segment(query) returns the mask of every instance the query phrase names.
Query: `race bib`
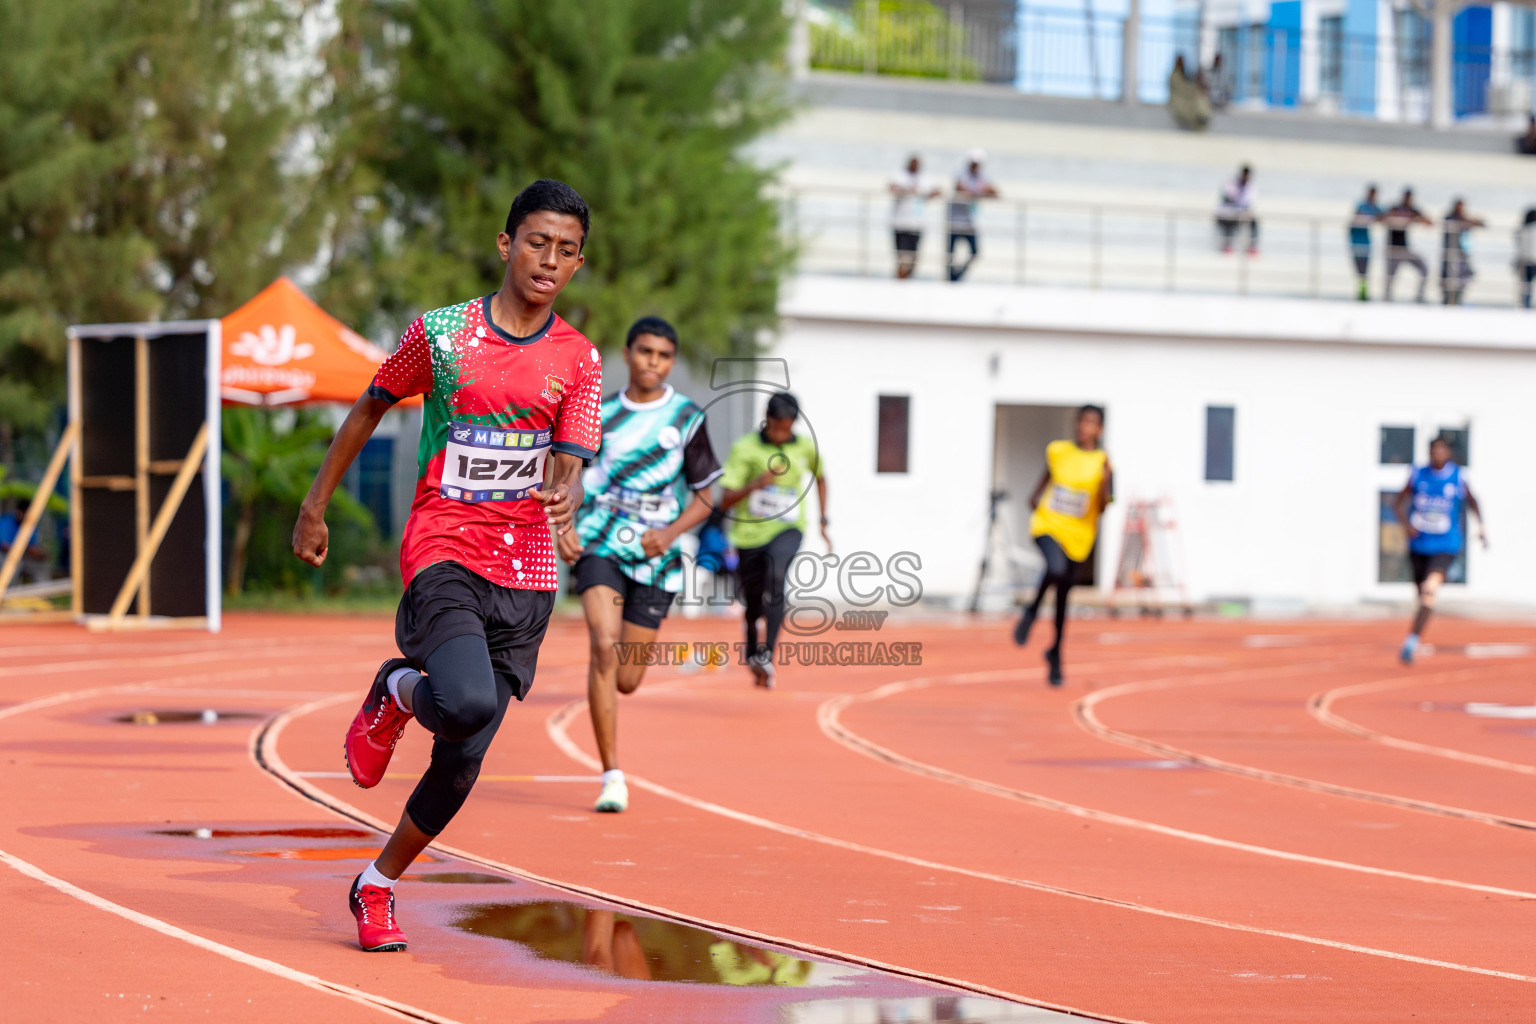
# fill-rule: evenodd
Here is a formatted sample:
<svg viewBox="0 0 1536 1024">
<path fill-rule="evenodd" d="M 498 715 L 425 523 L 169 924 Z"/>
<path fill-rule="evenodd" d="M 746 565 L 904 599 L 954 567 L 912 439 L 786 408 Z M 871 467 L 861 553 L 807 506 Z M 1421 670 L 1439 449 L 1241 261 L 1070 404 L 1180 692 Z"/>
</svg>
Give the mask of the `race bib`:
<svg viewBox="0 0 1536 1024">
<path fill-rule="evenodd" d="M 1088 515 L 1090 499 L 1088 492 L 1072 489 L 1058 484 L 1052 486 L 1047 506 L 1052 510 L 1063 515 L 1076 518 L 1084 518 Z"/>
<path fill-rule="evenodd" d="M 607 507 L 620 516 L 639 522 L 648 528 L 659 529 L 666 527 L 676 520 L 679 514 L 679 504 L 675 495 L 670 493 L 647 493 L 624 488 L 617 488 L 600 493 L 596 499 L 597 504 Z"/>
<path fill-rule="evenodd" d="M 445 448 L 440 497 L 466 502 L 513 501 L 526 498 L 530 489 L 542 486 L 546 461 L 551 448 L 551 431 L 547 429 L 535 431 L 499 430 L 454 421 L 449 427 L 449 440 Z"/>
<path fill-rule="evenodd" d="M 799 503 L 800 493 L 794 489 L 778 486 L 769 486 L 754 491 L 748 499 L 748 513 L 758 520 L 778 519 L 784 517 L 793 511 Z"/>
<path fill-rule="evenodd" d="M 1451 531 L 1452 524 L 1450 515 L 1443 511 L 1421 510 L 1413 510 L 1408 517 L 1410 525 L 1421 533 L 1428 534 L 1444 534 Z"/>
</svg>

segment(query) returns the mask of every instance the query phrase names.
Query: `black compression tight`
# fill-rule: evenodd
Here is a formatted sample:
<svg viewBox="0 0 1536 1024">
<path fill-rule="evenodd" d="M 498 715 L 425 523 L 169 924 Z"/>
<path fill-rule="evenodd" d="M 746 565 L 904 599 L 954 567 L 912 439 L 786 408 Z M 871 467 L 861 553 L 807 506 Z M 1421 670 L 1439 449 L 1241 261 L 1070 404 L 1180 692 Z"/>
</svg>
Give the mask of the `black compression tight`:
<svg viewBox="0 0 1536 1024">
<path fill-rule="evenodd" d="M 478 778 L 481 763 L 514 695 L 513 681 L 494 673 L 485 637 L 468 633 L 445 641 L 424 659 L 425 672 L 412 692 L 413 713 L 435 737 L 430 764 L 405 806 L 413 822 L 427 835 L 439 835 L 461 808 Z"/>
<path fill-rule="evenodd" d="M 1080 563 L 1070 559 L 1057 541 L 1046 534 L 1034 538 L 1046 561 L 1046 570 L 1028 612 L 1031 618 L 1035 616 L 1047 591 L 1054 588 L 1056 592 L 1055 601 L 1055 640 L 1050 650 L 1059 653 L 1064 635 L 1068 602 L 1068 594 L 1075 581 Z"/>
<path fill-rule="evenodd" d="M 738 567 L 746 628 L 746 649 L 749 656 L 758 650 L 757 618 L 764 618 L 766 627 L 766 647 L 771 651 L 776 643 L 783 619 L 785 606 L 785 582 L 788 569 L 800 547 L 802 535 L 799 529 L 789 529 L 780 533 L 764 546 L 738 550 Z"/>
</svg>

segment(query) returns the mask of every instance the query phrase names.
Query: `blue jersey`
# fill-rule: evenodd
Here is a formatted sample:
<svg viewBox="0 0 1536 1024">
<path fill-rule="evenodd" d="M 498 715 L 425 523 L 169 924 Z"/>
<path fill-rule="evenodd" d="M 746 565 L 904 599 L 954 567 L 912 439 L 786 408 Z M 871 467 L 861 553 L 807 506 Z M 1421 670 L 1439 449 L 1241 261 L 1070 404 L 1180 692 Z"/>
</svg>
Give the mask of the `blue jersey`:
<svg viewBox="0 0 1536 1024">
<path fill-rule="evenodd" d="M 1409 541 L 1410 552 L 1427 555 L 1459 553 L 1464 546 L 1463 509 L 1468 490 L 1460 467 L 1453 462 L 1448 462 L 1439 472 L 1428 466 L 1415 467 L 1410 482 L 1412 493 L 1408 522 L 1419 533 Z"/>
<path fill-rule="evenodd" d="M 597 457 L 583 475 L 585 499 L 578 516 L 577 532 L 585 553 L 613 559 L 629 579 L 676 593 L 681 588 L 683 563 L 677 546 L 653 559 L 645 555 L 640 539 L 646 531 L 667 527 L 680 516 L 691 492 L 707 487 L 722 474 L 704 429 L 704 413 L 697 405 L 668 385 L 662 397 L 650 403 L 635 403 L 621 391 L 608 396 L 601 405 L 602 443 Z"/>
</svg>

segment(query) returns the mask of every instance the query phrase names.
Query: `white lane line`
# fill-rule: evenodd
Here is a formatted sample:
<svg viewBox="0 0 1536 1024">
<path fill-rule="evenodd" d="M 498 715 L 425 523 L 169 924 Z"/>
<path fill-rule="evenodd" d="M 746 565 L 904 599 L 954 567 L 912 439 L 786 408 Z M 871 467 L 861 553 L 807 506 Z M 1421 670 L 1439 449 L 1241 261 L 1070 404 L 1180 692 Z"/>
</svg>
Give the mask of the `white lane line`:
<svg viewBox="0 0 1536 1024">
<path fill-rule="evenodd" d="M 601 775 L 506 775 L 482 774 L 477 777 L 476 783 L 489 782 L 589 783 L 601 782 Z M 329 779 L 350 780 L 350 773 L 343 771 L 295 771 L 291 773 L 296 777 L 308 779 Z M 384 779 L 409 780 L 416 780 L 420 778 L 420 773 L 407 773 L 391 772 L 385 774 Z"/>
<path fill-rule="evenodd" d="M 626 780 L 638 787 L 719 816 L 816 843 L 931 870 L 963 876 L 1090 903 L 1225 930 L 1314 945 L 1391 960 L 1528 983 L 1536 983 L 1533 976 L 1424 957 L 1292 932 L 1270 929 L 1162 909 L 1148 905 L 1081 892 L 1039 882 L 950 865 L 837 838 L 767 819 L 702 800 L 626 772 Z M 592 767 L 599 764 L 566 736 L 566 724 L 585 707 L 585 700 L 578 700 L 556 711 L 545 723 L 550 739 L 575 761 Z"/>
<path fill-rule="evenodd" d="M 461 848 L 433 842 L 433 849 L 461 860 L 559 890 L 734 937 L 956 990 L 1071 1013 L 1112 1024 L 1150 1024 L 1140 1019 L 1116 1017 L 937 974 L 930 973 L 825 947 L 682 913 L 606 891 L 559 880 Z M 394 826 L 300 777 L 285 764 L 277 748 L 288 723 L 334 704 L 355 699 L 355 694 L 340 694 L 293 707 L 276 716 L 263 728 L 252 730 L 248 751 L 252 760 L 273 783 L 291 793 L 297 792 L 342 819 L 371 827 L 387 836 Z M 556 711 L 546 723 L 546 731 L 557 716 L 585 706 L 584 698 Z"/>
<path fill-rule="evenodd" d="M 958 682 L 947 677 L 928 677 L 890 683 L 862 693 L 842 695 L 825 702 L 818 708 L 817 719 L 820 730 L 833 741 L 873 759 L 916 774 L 994 796 L 1077 817 L 1208 845 L 1282 860 L 1419 883 L 1536 901 L 1536 892 L 1532 892 L 1377 867 L 1241 842 L 1112 813 L 979 779 L 910 758 L 859 735 L 841 721 L 841 713 L 852 705 L 872 702 L 906 692 Z M 966 679 L 967 683 L 986 680 Z"/>
<path fill-rule="evenodd" d="M 1224 760 L 1108 727 L 1097 716 L 1097 706 L 1110 699 L 1140 692 L 1203 684 L 1209 679 L 1166 678 L 1117 685 L 1094 692 L 1074 703 L 1074 716 L 1080 727 L 1091 734 L 1122 745 L 1168 757 L 1175 757 L 1207 768 L 1310 791 L 1392 806 L 1429 814 L 1524 830 L 1536 830 L 1536 821 L 1489 813 L 1303 777 Z M 1291 666 L 1291 671 L 1301 668 L 1318 669 L 1319 665 Z"/>
<path fill-rule="evenodd" d="M 1450 682 L 1485 677 L 1485 670 L 1477 669 L 1423 675 L 1407 679 L 1401 677 L 1351 685 L 1321 692 L 1312 696 L 1307 705 L 1309 713 L 1321 723 L 1344 733 L 1388 747 L 1526 775 L 1536 775 L 1536 766 L 1500 759 L 1456 749 L 1399 738 L 1358 724 L 1333 710 L 1334 703 L 1344 698 L 1393 689 L 1419 685 L 1432 681 Z"/>
<path fill-rule="evenodd" d="M 0 849 L 0 861 L 19 873 L 97 909 L 114 915 L 158 933 L 283 979 L 375 1009 L 396 1019 L 437 1024 L 459 1024 L 452 1019 L 393 1000 L 354 989 L 246 952 L 188 931 L 157 918 L 123 906 L 48 873 L 40 868 Z"/>
</svg>

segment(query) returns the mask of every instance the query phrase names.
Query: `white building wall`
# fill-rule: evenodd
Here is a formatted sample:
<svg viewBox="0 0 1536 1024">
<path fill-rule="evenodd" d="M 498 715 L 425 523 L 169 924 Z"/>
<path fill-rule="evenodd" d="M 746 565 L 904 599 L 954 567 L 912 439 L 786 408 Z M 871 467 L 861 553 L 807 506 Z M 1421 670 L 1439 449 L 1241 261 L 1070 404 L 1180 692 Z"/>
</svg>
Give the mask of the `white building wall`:
<svg viewBox="0 0 1536 1024">
<path fill-rule="evenodd" d="M 796 393 L 826 457 L 833 538 L 840 551 L 918 552 L 928 596 L 968 595 L 982 551 L 994 460 L 994 412 L 997 404 L 1074 405 L 1092 401 L 1108 407 L 1106 445 L 1116 470 L 1118 502 L 1104 517 L 1100 585 L 1112 583 L 1127 499 L 1167 497 L 1174 503 L 1193 598 L 1236 597 L 1317 607 L 1408 596 L 1407 586 L 1377 584 L 1378 489 L 1401 487 L 1407 468 L 1377 466 L 1381 425 L 1416 425 L 1419 459 L 1435 426 L 1471 425 L 1470 484 L 1491 514 L 1495 548 L 1469 555 L 1469 584 L 1455 596 L 1483 602 L 1536 604 L 1528 573 L 1536 563 L 1536 533 L 1522 529 L 1523 510 L 1536 506 L 1536 475 L 1529 472 L 1531 439 L 1536 436 L 1536 319 L 1516 311 L 1278 301 L 801 277 L 780 303 L 786 322 L 772 354 L 787 358 Z M 911 395 L 910 470 L 905 476 L 874 473 L 879 394 Z M 1204 482 L 1205 406 L 1236 406 L 1235 482 Z"/>
</svg>

